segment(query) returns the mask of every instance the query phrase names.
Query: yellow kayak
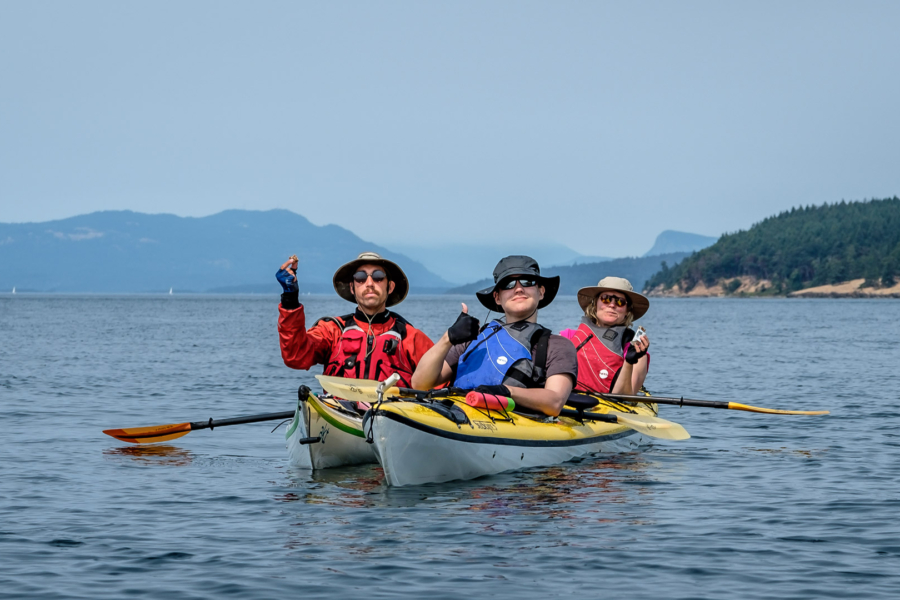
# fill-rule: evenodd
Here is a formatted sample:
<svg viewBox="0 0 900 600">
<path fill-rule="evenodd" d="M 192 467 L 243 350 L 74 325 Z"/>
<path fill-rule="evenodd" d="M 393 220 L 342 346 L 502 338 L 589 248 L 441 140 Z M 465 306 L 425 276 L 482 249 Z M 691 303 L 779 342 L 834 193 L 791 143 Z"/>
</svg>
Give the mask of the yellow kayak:
<svg viewBox="0 0 900 600">
<path fill-rule="evenodd" d="M 397 486 L 470 479 L 512 470 L 556 464 L 595 453 L 633 450 L 647 442 L 647 436 L 634 428 L 666 426 L 669 422 L 657 418 L 657 405 L 644 403 L 622 403 L 604 400 L 584 412 L 584 419 L 571 409 L 564 411 L 565 416 L 549 417 L 477 408 L 467 405 L 462 396 L 421 401 L 387 401 L 375 407 L 364 416 L 363 430 L 374 443 L 376 456 L 384 469 L 387 484 Z M 593 419 L 605 418 L 612 422 Z"/>
</svg>

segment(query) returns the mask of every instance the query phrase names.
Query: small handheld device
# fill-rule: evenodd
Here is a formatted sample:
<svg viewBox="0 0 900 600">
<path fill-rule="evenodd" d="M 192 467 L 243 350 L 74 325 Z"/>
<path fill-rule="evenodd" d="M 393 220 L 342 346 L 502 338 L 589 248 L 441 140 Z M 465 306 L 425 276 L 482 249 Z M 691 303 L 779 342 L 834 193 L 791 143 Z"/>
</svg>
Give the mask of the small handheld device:
<svg viewBox="0 0 900 600">
<path fill-rule="evenodd" d="M 639 325 L 631 342 L 633 344 L 637 342 L 643 338 L 646 334 L 646 330 L 641 326 Z"/>
</svg>

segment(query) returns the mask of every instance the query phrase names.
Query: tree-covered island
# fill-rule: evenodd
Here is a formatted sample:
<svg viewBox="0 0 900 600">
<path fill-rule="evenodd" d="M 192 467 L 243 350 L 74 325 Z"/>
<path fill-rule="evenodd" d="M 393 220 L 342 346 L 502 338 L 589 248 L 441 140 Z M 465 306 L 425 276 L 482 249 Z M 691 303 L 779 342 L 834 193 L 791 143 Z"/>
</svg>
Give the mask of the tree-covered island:
<svg viewBox="0 0 900 600">
<path fill-rule="evenodd" d="M 724 235 L 713 245 L 693 254 L 671 269 L 663 262 L 661 270 L 648 280 L 644 289 L 655 295 L 780 295 L 837 296 L 900 295 L 900 197 L 840 203 L 795 208 L 766 219 L 747 230 Z"/>
</svg>

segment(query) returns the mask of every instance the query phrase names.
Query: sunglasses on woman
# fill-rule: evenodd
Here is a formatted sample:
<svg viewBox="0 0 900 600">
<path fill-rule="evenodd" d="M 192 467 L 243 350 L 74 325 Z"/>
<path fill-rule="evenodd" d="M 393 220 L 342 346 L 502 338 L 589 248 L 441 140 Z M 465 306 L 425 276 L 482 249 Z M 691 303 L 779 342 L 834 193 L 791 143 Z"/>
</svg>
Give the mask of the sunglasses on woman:
<svg viewBox="0 0 900 600">
<path fill-rule="evenodd" d="M 523 288 L 527 288 L 536 286 L 538 282 L 534 279 L 520 278 L 516 278 L 505 281 L 507 282 L 499 284 L 500 289 L 509 290 L 513 290 L 518 282 Z"/>
<path fill-rule="evenodd" d="M 354 273 L 352 277 L 355 282 L 360 283 L 365 283 L 369 277 L 370 274 L 361 270 Z M 385 272 L 379 269 L 376 269 L 371 273 L 371 276 L 374 282 L 380 282 L 385 280 L 387 276 Z"/>
<path fill-rule="evenodd" d="M 618 307 L 622 307 L 627 306 L 628 302 L 627 300 L 617 296 L 609 295 L 601 295 L 599 298 L 600 302 L 606 305 L 613 304 Z"/>
</svg>

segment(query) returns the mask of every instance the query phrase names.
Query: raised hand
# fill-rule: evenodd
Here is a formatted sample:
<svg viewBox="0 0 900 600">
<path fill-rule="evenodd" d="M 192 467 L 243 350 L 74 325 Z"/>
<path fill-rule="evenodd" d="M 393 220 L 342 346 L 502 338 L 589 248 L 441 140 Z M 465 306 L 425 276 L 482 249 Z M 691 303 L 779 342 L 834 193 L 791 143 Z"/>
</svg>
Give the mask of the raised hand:
<svg viewBox="0 0 900 600">
<path fill-rule="evenodd" d="M 454 345 L 471 341 L 475 339 L 478 335 L 480 327 L 480 322 L 475 318 L 467 314 L 467 305 L 462 302 L 462 311 L 454 324 L 449 328 L 447 332 L 449 340 Z"/>
<path fill-rule="evenodd" d="M 638 340 L 629 343 L 625 356 L 625 360 L 630 364 L 634 365 L 646 354 L 650 344 L 648 336 L 644 335 Z"/>
<path fill-rule="evenodd" d="M 289 259 L 282 264 L 276 274 L 276 278 L 281 285 L 285 293 L 298 292 L 299 288 L 296 273 L 298 262 L 298 256 L 292 255 Z"/>
</svg>

